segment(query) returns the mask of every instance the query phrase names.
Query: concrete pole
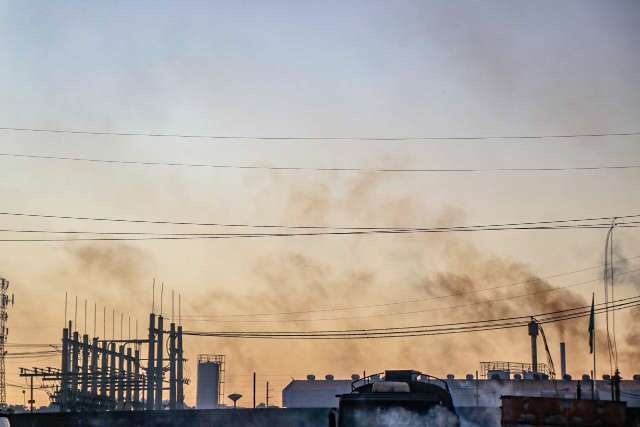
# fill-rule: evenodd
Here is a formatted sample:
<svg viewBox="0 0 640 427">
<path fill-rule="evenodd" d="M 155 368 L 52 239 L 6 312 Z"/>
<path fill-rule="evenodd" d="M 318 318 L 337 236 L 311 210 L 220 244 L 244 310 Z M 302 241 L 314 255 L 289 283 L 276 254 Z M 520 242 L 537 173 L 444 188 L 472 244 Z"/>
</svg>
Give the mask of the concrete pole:
<svg viewBox="0 0 640 427">
<path fill-rule="evenodd" d="M 117 402 L 117 396 L 116 377 L 117 373 L 116 358 L 116 344 L 111 342 L 110 347 L 110 362 L 109 383 L 110 385 L 109 390 L 109 394 L 110 398 L 113 402 Z"/>
<path fill-rule="evenodd" d="M 141 378 L 140 373 L 140 351 L 136 349 L 134 353 L 134 390 L 133 395 L 134 409 L 137 409 L 140 401 Z"/>
<path fill-rule="evenodd" d="M 177 407 L 180 409 L 184 409 L 184 389 L 183 366 L 183 342 L 182 327 L 180 324 L 177 328 L 177 366 L 176 381 Z"/>
<path fill-rule="evenodd" d="M 123 409 L 124 407 L 125 377 L 124 364 L 125 360 L 125 346 L 120 344 L 118 354 L 118 366 L 117 379 L 118 377 L 117 386 L 118 390 L 117 392 L 118 408 Z"/>
<path fill-rule="evenodd" d="M 170 326 L 169 349 L 169 358 L 170 362 L 169 377 L 169 407 L 172 411 L 176 409 L 176 402 L 177 398 L 176 394 L 177 390 L 176 385 L 176 326 L 174 322 L 171 322 Z"/>
<path fill-rule="evenodd" d="M 162 410 L 163 388 L 163 377 L 164 373 L 163 366 L 164 361 L 163 356 L 164 351 L 163 324 L 163 317 L 161 314 L 158 318 L 157 340 L 156 369 L 156 374 L 155 379 L 156 383 L 155 398 L 155 410 Z"/>
<path fill-rule="evenodd" d="M 108 343 L 104 342 L 100 348 L 101 359 L 100 360 L 100 398 L 101 396 L 104 403 L 108 399 L 107 392 L 107 385 L 108 379 L 107 375 L 109 371 L 109 358 L 107 350 Z"/>
<path fill-rule="evenodd" d="M 91 376 L 91 392 L 94 396 L 98 396 L 98 354 L 99 356 L 98 349 L 98 338 L 94 337 L 92 341 L 91 350 L 91 370 L 90 368 Z"/>
<path fill-rule="evenodd" d="M 79 333 L 75 330 L 73 334 L 72 347 L 72 382 L 71 386 L 72 390 L 72 399 L 75 400 L 76 394 L 77 389 L 78 391 L 79 367 Z"/>
<path fill-rule="evenodd" d="M 61 410 L 64 411 L 65 409 L 68 392 L 69 382 L 69 329 L 64 327 L 63 331 L 62 344 L 61 367 L 61 393 L 60 398 Z"/>
<path fill-rule="evenodd" d="M 155 377 L 155 315 L 151 312 L 149 319 L 149 329 L 148 352 L 147 380 L 146 401 L 146 410 L 153 410 L 155 401 L 154 397 Z"/>
<path fill-rule="evenodd" d="M 100 395 L 105 402 L 108 398 L 107 392 L 108 374 L 108 345 L 105 341 L 102 345 L 100 350 L 101 354 L 101 365 Z"/>
<path fill-rule="evenodd" d="M 89 352 L 89 339 L 87 334 L 84 334 L 82 340 L 82 358 L 81 381 L 81 391 L 83 394 L 87 394 L 88 390 Z"/>
<path fill-rule="evenodd" d="M 130 409 L 132 405 L 132 383 L 133 379 L 132 370 L 132 349 L 127 347 L 126 362 L 126 386 L 125 407 Z"/>
</svg>

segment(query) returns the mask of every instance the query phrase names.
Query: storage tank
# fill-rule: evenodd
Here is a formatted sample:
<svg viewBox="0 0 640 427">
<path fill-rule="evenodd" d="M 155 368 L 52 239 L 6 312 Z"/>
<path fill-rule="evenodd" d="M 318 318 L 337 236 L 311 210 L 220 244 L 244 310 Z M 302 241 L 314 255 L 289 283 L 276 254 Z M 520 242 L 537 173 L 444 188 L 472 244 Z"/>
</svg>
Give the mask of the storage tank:
<svg viewBox="0 0 640 427">
<path fill-rule="evenodd" d="M 197 386 L 196 409 L 214 409 L 219 407 L 220 403 L 220 398 L 223 393 L 224 373 L 224 355 L 218 355 L 203 354 L 198 355 L 197 378 Z"/>
</svg>

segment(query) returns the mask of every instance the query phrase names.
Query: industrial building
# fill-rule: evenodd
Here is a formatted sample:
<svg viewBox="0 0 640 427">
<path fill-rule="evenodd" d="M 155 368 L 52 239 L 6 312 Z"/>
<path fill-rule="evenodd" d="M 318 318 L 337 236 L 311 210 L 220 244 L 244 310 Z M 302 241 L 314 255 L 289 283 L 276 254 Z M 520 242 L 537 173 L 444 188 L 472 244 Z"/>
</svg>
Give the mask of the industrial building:
<svg viewBox="0 0 640 427">
<path fill-rule="evenodd" d="M 579 380 L 551 380 L 543 378 L 533 379 L 528 379 L 516 374 L 508 375 L 502 378 L 476 379 L 475 375 L 469 374 L 462 378 L 456 378 L 452 375 L 447 375 L 447 383 L 450 389 L 456 407 L 470 407 L 499 408 L 501 404 L 501 397 L 505 395 L 535 397 L 553 397 L 575 399 L 579 383 L 583 399 L 591 399 L 591 378 L 586 374 Z M 283 406 L 287 408 L 305 408 L 334 407 L 338 404 L 335 395 L 351 392 L 351 386 L 352 380 L 341 380 L 333 379 L 317 380 L 311 375 L 305 380 L 292 380 L 282 391 Z M 635 375 L 632 380 L 624 380 L 620 381 L 621 400 L 625 401 L 629 407 L 640 407 L 640 375 Z M 596 397 L 600 400 L 611 400 L 611 382 L 608 376 L 603 376 L 607 379 L 596 380 Z"/>
<path fill-rule="evenodd" d="M 308 375 L 306 380 L 292 380 L 282 391 L 282 401 L 283 407 L 290 408 L 327 408 L 337 406 L 338 400 L 335 395 L 343 394 L 351 392 L 351 387 L 352 381 L 359 379 L 358 375 L 354 374 L 351 379 L 345 380 L 334 379 L 333 375 L 326 375 L 324 379 L 316 379 L 314 375 Z"/>
</svg>

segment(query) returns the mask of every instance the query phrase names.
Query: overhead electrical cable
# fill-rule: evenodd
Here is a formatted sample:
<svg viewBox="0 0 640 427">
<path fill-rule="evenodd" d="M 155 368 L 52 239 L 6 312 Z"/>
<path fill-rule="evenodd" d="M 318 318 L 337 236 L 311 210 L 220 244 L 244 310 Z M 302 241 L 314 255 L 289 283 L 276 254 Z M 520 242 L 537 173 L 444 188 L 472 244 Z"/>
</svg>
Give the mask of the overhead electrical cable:
<svg viewBox="0 0 640 427">
<path fill-rule="evenodd" d="M 553 225 L 569 223 L 600 222 L 610 221 L 611 216 L 562 219 L 531 220 L 520 222 L 494 223 L 481 225 L 459 226 L 411 226 L 405 225 L 387 226 L 379 226 L 309 225 L 263 224 L 211 222 L 201 222 L 185 220 L 168 220 L 133 218 L 100 217 L 69 215 L 46 214 L 30 212 L 2 211 L 0 216 L 10 216 L 49 219 L 86 221 L 140 224 L 167 225 L 242 228 L 267 228 L 300 229 L 345 230 L 404 230 L 447 231 L 451 229 L 461 230 L 479 228 L 508 227 L 515 227 L 533 225 Z M 617 219 L 624 220 L 639 218 L 640 214 L 615 215 Z"/>
<path fill-rule="evenodd" d="M 180 237 L 184 236 L 196 238 L 201 237 L 205 238 L 210 237 L 275 237 L 310 236 L 353 234 L 383 234 L 432 233 L 466 231 L 488 231 L 534 229 L 571 229 L 588 228 L 605 229 L 610 226 L 605 223 L 587 223 L 581 224 L 532 226 L 524 227 L 509 226 L 497 227 L 480 226 L 474 227 L 458 227 L 423 229 L 418 228 L 412 229 L 376 229 L 332 232 L 294 233 L 225 233 L 203 232 L 181 233 L 174 232 L 164 233 L 155 232 L 113 231 L 69 230 L 34 229 L 0 228 L 0 232 L 23 234 L 45 234 L 68 235 L 109 235 L 171 237 Z M 628 221 L 619 223 L 619 225 L 640 225 L 640 221 Z"/>
<path fill-rule="evenodd" d="M 345 167 L 312 167 L 290 166 L 272 166 L 225 164 L 197 163 L 169 162 L 133 160 L 121 160 L 47 155 L 35 154 L 7 153 L 0 153 L 0 157 L 44 160 L 67 161 L 101 164 L 137 166 L 156 166 L 202 168 L 256 170 L 281 171 L 322 172 L 352 172 L 375 173 L 471 173 L 494 172 L 556 172 L 579 171 L 616 170 L 640 169 L 640 164 L 607 165 L 563 167 L 517 167 L 485 168 L 367 168 Z"/>
<path fill-rule="evenodd" d="M 599 225 L 579 224 L 577 225 L 539 226 L 509 227 L 493 227 L 470 229 L 462 229 L 452 228 L 445 230 L 422 230 L 418 229 L 408 230 L 376 230 L 354 231 L 329 231 L 286 233 L 226 233 L 196 235 L 192 234 L 180 235 L 173 234 L 161 235 L 150 235 L 119 237 L 84 237 L 58 238 L 35 238 L 31 239 L 1 238 L 0 242 L 71 242 L 100 241 L 156 241 L 205 240 L 251 238 L 280 238 L 303 237 L 334 236 L 377 235 L 410 234 L 425 234 L 454 232 L 534 230 L 565 230 L 588 229 L 606 229 L 609 225 Z M 635 228 L 640 227 L 637 222 L 624 222 L 618 227 Z M 95 234 L 90 232 L 80 234 Z M 118 233 L 105 233 L 109 235 Z"/>
<path fill-rule="evenodd" d="M 228 318 L 217 318 L 214 316 L 209 317 L 203 316 L 182 316 L 185 321 L 208 321 L 216 323 L 294 323 L 324 321 L 349 320 L 368 318 L 387 317 L 416 314 L 435 311 L 449 310 L 476 306 L 481 304 L 488 305 L 503 301 L 537 295 L 552 292 L 559 291 L 592 283 L 598 282 L 598 279 L 593 279 L 547 289 L 543 289 L 528 293 L 498 298 L 494 298 L 490 300 L 464 304 L 439 307 L 433 307 L 410 311 L 406 311 L 337 317 L 321 318 L 301 318 L 291 319 L 287 318 L 278 320 L 228 320 Z M 538 279 L 534 281 L 522 282 L 498 287 L 478 289 L 456 294 L 451 294 L 440 297 L 425 298 L 422 301 L 465 295 L 490 290 L 514 286 L 529 283 L 541 282 L 545 279 Z M 339 310 L 351 310 L 356 309 L 382 307 L 379 305 L 369 305 L 356 308 L 342 308 Z M 619 273 L 620 275 L 631 274 L 640 271 L 640 268 Z M 318 312 L 311 310 L 306 311 L 300 311 L 299 314 L 304 314 Z M 243 314 L 242 317 L 252 317 L 248 314 Z M 254 317 L 260 316 L 264 316 L 264 314 L 255 314 Z M 398 302 L 400 304 L 407 302 Z"/>
<path fill-rule="evenodd" d="M 184 335 L 226 338 L 288 339 L 304 340 L 333 339 L 364 339 L 410 337 L 451 334 L 515 328 L 527 325 L 531 317 L 535 317 L 541 324 L 552 323 L 590 316 L 590 306 L 583 306 L 542 314 L 538 314 L 519 317 L 523 320 L 507 318 L 501 319 L 493 319 L 493 324 L 488 321 L 473 321 L 466 324 L 450 324 L 445 327 L 427 327 L 420 329 L 411 328 L 388 330 L 382 330 L 364 329 L 352 332 L 348 330 L 338 332 L 322 331 L 305 332 L 279 331 L 274 332 L 268 331 L 238 331 L 234 332 L 214 331 L 184 331 Z M 615 301 L 610 307 L 611 310 L 621 310 L 640 306 L 640 296 Z M 602 314 L 605 309 L 600 302 L 595 314 Z"/>
<path fill-rule="evenodd" d="M 226 320 L 202 319 L 204 321 L 214 323 L 275 323 L 279 324 L 294 323 L 303 323 L 323 321 L 353 320 L 386 317 L 394 317 L 418 314 L 448 310 L 455 310 L 465 308 L 475 307 L 479 305 L 490 306 L 502 302 L 554 292 L 566 290 L 576 287 L 598 282 L 598 278 L 593 280 L 583 281 L 563 286 L 540 290 L 523 294 L 514 295 L 469 303 L 419 309 L 409 311 L 405 311 L 381 313 L 323 318 L 299 319 L 265 320 L 244 320 L 240 321 L 236 320 Z M 623 273 L 627 274 L 639 272 L 640 269 L 637 269 Z M 192 319 L 185 319 L 185 321 L 201 321 L 198 318 Z"/>
<path fill-rule="evenodd" d="M 329 330 L 293 331 L 253 331 L 249 333 L 258 334 L 307 335 L 320 334 L 330 334 L 359 332 L 398 331 L 419 329 L 442 328 L 465 326 L 473 324 L 478 324 L 493 323 L 505 321 L 522 320 L 530 319 L 532 315 L 516 316 L 487 319 L 459 322 L 453 322 L 434 324 L 425 324 L 409 326 L 394 327 Z M 591 308 L 585 304 L 584 306 L 575 307 L 536 314 L 533 316 L 537 319 L 542 319 L 551 316 L 579 311 L 581 312 Z M 640 303 L 640 295 L 617 300 L 617 304 L 631 304 Z M 247 331 L 219 331 L 220 333 L 231 334 L 238 334 L 247 333 Z M 606 310 L 605 303 L 599 303 L 595 305 L 604 312 Z"/>
<path fill-rule="evenodd" d="M 543 140 L 547 139 L 576 140 L 583 138 L 622 137 L 640 136 L 640 131 L 624 131 L 577 133 L 540 134 L 536 135 L 484 135 L 462 136 L 419 136 L 397 137 L 373 136 L 292 136 L 280 135 L 262 136 L 240 135 L 170 133 L 156 132 L 97 130 L 63 129 L 20 127 L 0 127 L 0 131 L 13 132 L 58 134 L 104 136 L 160 138 L 170 138 L 182 140 L 217 140 L 280 141 L 342 141 L 346 142 L 353 141 L 405 142 L 438 141 L 479 141 L 502 140 Z"/>
</svg>

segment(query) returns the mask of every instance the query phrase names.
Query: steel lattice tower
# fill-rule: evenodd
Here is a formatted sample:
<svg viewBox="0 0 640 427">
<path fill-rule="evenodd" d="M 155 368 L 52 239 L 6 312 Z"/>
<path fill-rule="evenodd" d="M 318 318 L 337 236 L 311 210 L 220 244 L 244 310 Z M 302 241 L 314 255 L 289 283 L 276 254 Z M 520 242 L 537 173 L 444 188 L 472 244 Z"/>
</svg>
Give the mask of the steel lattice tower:
<svg viewBox="0 0 640 427">
<path fill-rule="evenodd" d="M 9 281 L 3 278 L 0 278 L 0 407 L 6 407 L 6 390 L 5 367 L 6 344 L 8 333 L 8 329 L 6 325 L 8 318 L 8 310 L 9 304 L 13 305 L 13 297 L 10 298 L 8 293 Z"/>
</svg>

